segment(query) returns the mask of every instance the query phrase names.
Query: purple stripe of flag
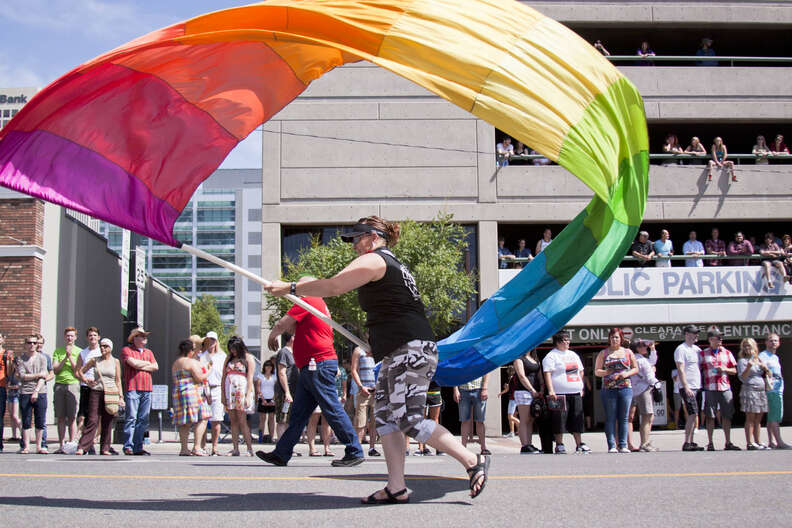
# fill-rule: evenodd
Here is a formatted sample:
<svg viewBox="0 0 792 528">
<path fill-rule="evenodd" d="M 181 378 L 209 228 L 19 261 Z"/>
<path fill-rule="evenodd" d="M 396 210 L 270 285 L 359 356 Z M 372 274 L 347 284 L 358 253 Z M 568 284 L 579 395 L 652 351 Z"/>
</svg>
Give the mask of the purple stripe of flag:
<svg viewBox="0 0 792 528">
<path fill-rule="evenodd" d="M 112 223 L 173 246 L 181 246 L 172 236 L 173 225 L 181 212 L 154 195 L 143 183 L 116 165 L 95 152 L 46 131 L 21 132 L 12 130 L 0 143 L 0 185 L 40 198 Z"/>
</svg>

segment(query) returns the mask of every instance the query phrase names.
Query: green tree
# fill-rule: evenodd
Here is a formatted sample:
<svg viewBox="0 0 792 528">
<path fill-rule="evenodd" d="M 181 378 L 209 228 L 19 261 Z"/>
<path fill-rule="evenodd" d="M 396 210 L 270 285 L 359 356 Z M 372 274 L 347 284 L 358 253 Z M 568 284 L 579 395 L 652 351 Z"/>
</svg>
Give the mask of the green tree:
<svg viewBox="0 0 792 528">
<path fill-rule="evenodd" d="M 401 235 L 399 241 L 392 249 L 397 258 L 411 270 L 426 308 L 428 319 L 438 339 L 447 336 L 460 325 L 468 298 L 475 292 L 473 273 L 465 273 L 464 268 L 464 256 L 467 245 L 464 227 L 452 222 L 452 215 L 440 215 L 431 223 L 421 223 L 409 220 L 401 222 Z M 333 276 L 351 262 L 356 256 L 351 244 L 345 243 L 338 237 L 323 245 L 316 236 L 310 247 L 300 252 L 296 260 L 285 262 L 286 270 L 284 280 L 293 281 L 306 274 L 321 278 Z M 362 336 L 365 326 L 365 315 L 359 306 L 355 291 L 337 297 L 325 299 L 333 319 Z M 274 324 L 292 306 L 288 300 L 267 297 L 267 308 L 271 310 L 270 325 Z M 336 332 L 336 344 L 345 346 L 346 339 Z"/>
<path fill-rule="evenodd" d="M 202 295 L 192 303 L 191 314 L 191 333 L 204 337 L 208 331 L 216 331 L 221 348 L 225 350 L 228 339 L 236 333 L 236 325 L 226 326 L 223 322 L 217 307 L 215 297 L 211 295 Z"/>
</svg>

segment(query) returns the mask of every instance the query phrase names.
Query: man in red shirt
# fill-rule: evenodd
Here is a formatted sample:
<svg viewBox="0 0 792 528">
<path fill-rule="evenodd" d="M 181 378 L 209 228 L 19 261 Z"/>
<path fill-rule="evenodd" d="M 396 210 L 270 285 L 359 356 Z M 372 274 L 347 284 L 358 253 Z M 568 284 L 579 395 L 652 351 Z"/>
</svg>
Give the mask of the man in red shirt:
<svg viewBox="0 0 792 528">
<path fill-rule="evenodd" d="M 293 400 L 288 428 L 281 436 L 273 452 L 259 451 L 255 454 L 270 465 L 286 466 L 294 449 L 317 404 L 340 442 L 346 444 L 345 457 L 331 461 L 335 467 L 347 467 L 360 464 L 364 459 L 364 453 L 352 424 L 339 399 L 336 387 L 336 377 L 338 369 L 338 359 L 334 349 L 332 327 L 300 306 L 295 305 L 274 326 L 269 334 L 268 345 L 272 351 L 278 350 L 278 338 L 284 331 L 294 335 L 293 353 L 295 366 L 301 370 Z M 317 297 L 302 297 L 304 301 L 330 317 L 324 300 Z M 302 277 L 300 283 L 311 281 L 314 277 Z"/>
<path fill-rule="evenodd" d="M 128 340 L 129 346 L 123 348 L 121 356 L 121 362 L 123 366 L 123 380 L 126 408 L 126 417 L 124 427 L 124 455 L 151 455 L 142 448 L 144 437 L 149 424 L 149 416 L 151 405 L 152 379 L 151 373 L 158 371 L 158 365 L 152 351 L 146 348 L 148 333 L 141 328 L 135 328 L 130 334 Z"/>
</svg>

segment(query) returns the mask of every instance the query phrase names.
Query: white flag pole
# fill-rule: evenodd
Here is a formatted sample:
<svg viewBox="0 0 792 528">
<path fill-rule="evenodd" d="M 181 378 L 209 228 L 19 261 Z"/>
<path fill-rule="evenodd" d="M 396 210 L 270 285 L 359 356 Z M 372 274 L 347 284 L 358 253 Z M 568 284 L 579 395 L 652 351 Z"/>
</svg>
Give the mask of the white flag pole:
<svg viewBox="0 0 792 528">
<path fill-rule="evenodd" d="M 189 245 L 182 244 L 181 249 L 200 258 L 207 260 L 241 275 L 264 286 L 269 286 L 271 282 L 245 269 L 217 257 L 209 253 Z M 328 324 L 337 331 L 364 350 L 369 351 L 370 349 L 369 345 L 326 315 L 298 297 L 290 294 L 286 294 L 285 298 L 308 311 Z"/>
</svg>

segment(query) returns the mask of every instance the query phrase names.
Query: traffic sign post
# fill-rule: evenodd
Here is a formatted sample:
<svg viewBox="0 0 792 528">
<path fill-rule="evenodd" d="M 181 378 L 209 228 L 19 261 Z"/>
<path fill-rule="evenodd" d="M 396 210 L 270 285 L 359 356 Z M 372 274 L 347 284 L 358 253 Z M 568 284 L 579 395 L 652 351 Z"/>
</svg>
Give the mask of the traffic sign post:
<svg viewBox="0 0 792 528">
<path fill-rule="evenodd" d="M 168 409 L 168 385 L 152 385 L 151 404 L 151 410 L 158 410 L 159 424 L 159 438 L 158 443 L 163 443 L 162 435 L 163 435 L 162 411 Z"/>
</svg>

